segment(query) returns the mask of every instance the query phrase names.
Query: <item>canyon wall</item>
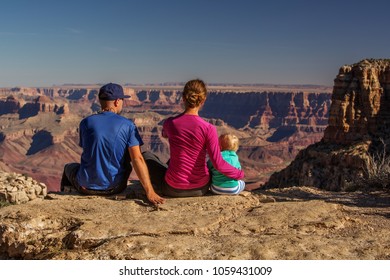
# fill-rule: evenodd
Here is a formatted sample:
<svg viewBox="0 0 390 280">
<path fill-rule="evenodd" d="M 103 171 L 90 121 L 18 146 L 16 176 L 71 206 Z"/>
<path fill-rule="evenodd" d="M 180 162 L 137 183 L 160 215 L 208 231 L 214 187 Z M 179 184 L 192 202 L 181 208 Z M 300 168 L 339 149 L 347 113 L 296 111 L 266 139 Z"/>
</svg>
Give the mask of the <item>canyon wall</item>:
<svg viewBox="0 0 390 280">
<path fill-rule="evenodd" d="M 204 117 L 222 119 L 227 123 L 236 128 L 258 128 L 266 130 L 274 129 L 291 126 L 316 130 L 316 127 L 320 129 L 325 128 L 328 118 L 328 109 L 330 105 L 330 94 L 326 93 L 286 92 L 282 93 L 268 92 L 211 92 L 202 110 Z"/>
<path fill-rule="evenodd" d="M 271 187 L 282 187 L 298 185 L 308 185 L 330 190 L 341 190 L 345 189 L 365 175 L 365 169 L 368 163 L 368 156 L 389 147 L 390 125 L 390 60 L 364 60 L 358 63 L 341 67 L 334 83 L 332 98 L 332 103 L 329 114 L 329 124 L 324 133 L 323 140 L 301 151 L 293 162 L 285 169 L 272 175 L 266 186 Z"/>
<path fill-rule="evenodd" d="M 231 132 L 237 134 L 241 143 L 238 153 L 248 180 L 264 182 L 272 172 L 281 169 L 294 158 L 301 149 L 320 140 L 326 127 L 330 104 L 330 93 L 291 91 L 282 92 L 256 91 L 234 91 L 225 88 L 221 89 L 210 89 L 208 97 L 200 115 L 216 126 L 219 133 Z M 78 146 L 78 125 L 81 119 L 99 110 L 100 106 L 97 97 L 99 86 L 81 87 L 66 87 L 47 88 L 22 88 L 0 89 L 0 160 L 4 170 L 25 173 L 46 183 L 50 191 L 58 188 L 63 166 L 66 162 L 79 161 L 81 150 Z M 181 89 L 154 88 L 150 89 L 124 87 L 125 93 L 131 97 L 125 100 L 122 115 L 133 120 L 137 124 L 145 144 L 141 149 L 154 151 L 163 160 L 169 159 L 169 146 L 167 140 L 161 137 L 161 130 L 164 119 L 182 111 Z"/>
</svg>

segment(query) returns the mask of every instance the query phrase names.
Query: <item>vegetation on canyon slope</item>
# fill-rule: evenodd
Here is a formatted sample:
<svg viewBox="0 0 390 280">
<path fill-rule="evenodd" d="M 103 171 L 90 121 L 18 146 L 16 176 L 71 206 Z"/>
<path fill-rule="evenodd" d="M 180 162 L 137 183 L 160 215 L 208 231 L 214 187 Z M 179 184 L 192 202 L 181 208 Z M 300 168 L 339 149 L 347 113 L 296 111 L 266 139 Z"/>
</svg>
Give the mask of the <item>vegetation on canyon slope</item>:
<svg viewBox="0 0 390 280">
<path fill-rule="evenodd" d="M 390 192 L 390 157 L 386 150 L 387 146 L 384 140 L 380 139 L 382 149 L 380 151 L 370 154 L 368 158 L 366 165 L 364 177 L 356 181 L 356 186 L 360 189 L 367 190 L 371 190 L 382 189 Z"/>
</svg>

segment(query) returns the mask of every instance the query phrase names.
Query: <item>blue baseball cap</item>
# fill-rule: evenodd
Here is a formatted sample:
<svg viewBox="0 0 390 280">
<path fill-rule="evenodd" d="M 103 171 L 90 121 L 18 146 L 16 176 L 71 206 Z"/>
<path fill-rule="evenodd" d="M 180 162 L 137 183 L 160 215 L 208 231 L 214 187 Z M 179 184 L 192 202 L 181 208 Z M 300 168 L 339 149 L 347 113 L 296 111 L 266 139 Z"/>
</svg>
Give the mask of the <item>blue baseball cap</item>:
<svg viewBox="0 0 390 280">
<path fill-rule="evenodd" d="M 114 83 L 108 83 L 100 88 L 99 93 L 98 95 L 100 100 L 113 100 L 125 98 L 129 98 L 131 96 L 125 95 L 124 96 L 124 92 L 122 86 Z"/>
</svg>

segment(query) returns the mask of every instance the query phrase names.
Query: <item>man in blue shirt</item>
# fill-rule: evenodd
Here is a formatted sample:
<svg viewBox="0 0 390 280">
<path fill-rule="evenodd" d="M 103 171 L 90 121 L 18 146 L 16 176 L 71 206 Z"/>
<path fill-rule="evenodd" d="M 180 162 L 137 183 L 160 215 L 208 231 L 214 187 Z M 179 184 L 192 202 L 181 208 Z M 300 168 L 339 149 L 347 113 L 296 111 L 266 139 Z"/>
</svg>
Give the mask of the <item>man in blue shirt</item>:
<svg viewBox="0 0 390 280">
<path fill-rule="evenodd" d="M 100 195 L 106 195 L 115 194 L 123 191 L 127 186 L 128 178 L 132 170 L 131 162 L 150 202 L 157 204 L 163 203 L 164 199 L 157 195 L 154 190 L 150 181 L 149 173 L 140 149 L 143 142 L 134 123 L 130 120 L 119 115 L 122 110 L 124 98 L 128 98 L 129 96 L 124 95 L 123 88 L 117 84 L 110 83 L 101 87 L 99 91 L 99 99 L 101 106 L 101 111 L 97 114 L 92 115 L 87 117 L 80 122 L 79 132 L 80 136 L 80 145 L 83 149 L 80 164 L 76 163 L 66 164 L 61 182 L 61 191 L 64 191 L 64 186 L 70 184 L 81 193 L 85 194 Z"/>
</svg>

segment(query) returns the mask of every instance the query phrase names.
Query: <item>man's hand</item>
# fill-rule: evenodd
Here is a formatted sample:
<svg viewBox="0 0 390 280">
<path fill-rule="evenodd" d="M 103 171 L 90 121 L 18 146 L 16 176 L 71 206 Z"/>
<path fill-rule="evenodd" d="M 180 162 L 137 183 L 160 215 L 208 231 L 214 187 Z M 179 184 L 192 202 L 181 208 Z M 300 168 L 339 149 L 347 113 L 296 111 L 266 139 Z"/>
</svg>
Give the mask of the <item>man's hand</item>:
<svg viewBox="0 0 390 280">
<path fill-rule="evenodd" d="M 147 195 L 148 200 L 153 204 L 156 205 L 163 204 L 165 201 L 165 199 L 161 197 L 153 191 L 152 193 L 148 194 Z"/>
</svg>

